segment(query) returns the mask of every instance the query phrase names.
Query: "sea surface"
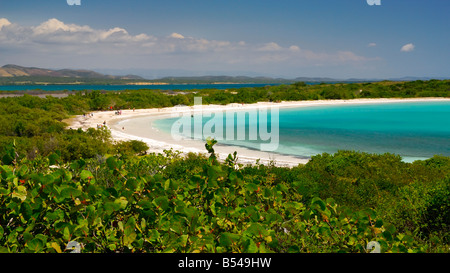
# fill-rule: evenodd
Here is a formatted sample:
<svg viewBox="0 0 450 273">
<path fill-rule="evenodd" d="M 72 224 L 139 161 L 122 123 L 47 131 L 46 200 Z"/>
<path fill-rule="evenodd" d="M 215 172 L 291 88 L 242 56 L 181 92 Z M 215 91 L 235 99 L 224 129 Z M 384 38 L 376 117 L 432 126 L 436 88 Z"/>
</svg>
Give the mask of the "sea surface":
<svg viewBox="0 0 450 273">
<path fill-rule="evenodd" d="M 411 102 L 368 104 L 302 107 L 294 108 L 279 108 L 278 112 L 279 118 L 275 120 L 274 127 L 278 122 L 279 133 L 278 148 L 273 152 L 307 158 L 322 153 L 334 153 L 340 150 L 351 150 L 378 154 L 389 153 L 400 155 L 407 162 L 426 159 L 436 155 L 450 156 L 450 102 L 435 101 L 431 102 Z M 218 142 L 223 144 L 243 146 L 252 149 L 260 149 L 260 143 L 270 143 L 267 137 L 265 141 L 260 134 L 256 140 L 249 140 L 251 126 L 257 126 L 262 115 L 267 116 L 267 133 L 272 127 L 270 107 L 266 114 L 259 113 L 257 119 L 250 119 L 248 115 L 240 121 L 235 114 L 234 121 L 227 124 L 226 115 L 222 112 L 223 120 L 222 125 L 223 139 Z M 157 119 L 152 125 L 160 130 L 170 133 L 172 126 L 175 122 L 180 122 L 180 118 Z M 237 126 L 246 126 L 246 136 L 244 140 L 237 140 Z M 235 137 L 230 139 L 226 140 L 226 129 L 230 124 L 234 126 Z M 202 118 L 202 126 L 212 121 L 215 115 Z M 204 135 L 203 140 L 208 136 Z"/>
<path fill-rule="evenodd" d="M 34 90 L 43 91 L 73 91 L 96 90 L 114 91 L 131 90 L 147 89 L 160 90 L 181 90 L 204 89 L 220 89 L 222 90 L 227 89 L 247 87 L 260 87 L 270 85 L 278 85 L 276 84 L 179 84 L 157 85 L 66 85 L 63 84 L 59 85 L 10 85 L 0 86 L 0 91 L 36 91 Z"/>
</svg>

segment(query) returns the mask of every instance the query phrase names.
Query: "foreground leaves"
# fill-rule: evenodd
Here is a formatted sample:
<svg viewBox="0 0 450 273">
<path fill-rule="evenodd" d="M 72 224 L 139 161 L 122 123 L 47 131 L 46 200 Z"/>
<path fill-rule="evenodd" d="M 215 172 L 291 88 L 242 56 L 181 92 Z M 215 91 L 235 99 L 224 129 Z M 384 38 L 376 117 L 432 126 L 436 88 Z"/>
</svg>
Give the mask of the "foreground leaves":
<svg viewBox="0 0 450 273">
<path fill-rule="evenodd" d="M 417 243 L 410 235 L 399 234 L 393 226 L 383 223 L 374 210 L 355 211 L 338 205 L 333 199 L 322 200 L 316 197 L 302 204 L 302 196 L 293 184 L 268 178 L 242 174 L 236 163 L 236 155 L 230 156 L 224 164 L 218 163 L 214 155 L 213 142 L 207 142 L 211 157 L 207 160 L 186 179 L 175 179 L 161 175 L 158 162 L 170 162 L 169 155 L 163 161 L 160 156 L 150 155 L 125 161 L 111 156 L 102 163 L 79 160 L 68 165 L 49 168 L 49 159 L 36 159 L 42 162 L 27 161 L 15 166 L 1 166 L 0 201 L 0 252 L 64 252 L 68 243 L 74 241 L 80 244 L 82 252 L 239 252 L 253 253 L 278 252 L 371 252 L 367 248 L 368 242 L 377 242 L 382 252 L 426 252 L 426 247 Z M 40 169 L 34 169 L 38 164 Z"/>
</svg>

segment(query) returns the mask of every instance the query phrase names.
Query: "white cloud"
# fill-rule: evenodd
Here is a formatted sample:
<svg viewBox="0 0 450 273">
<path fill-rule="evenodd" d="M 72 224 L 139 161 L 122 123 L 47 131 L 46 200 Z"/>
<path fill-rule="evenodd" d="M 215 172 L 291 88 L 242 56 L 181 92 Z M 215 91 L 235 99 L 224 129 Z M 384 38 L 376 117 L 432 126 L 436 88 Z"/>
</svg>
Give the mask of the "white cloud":
<svg viewBox="0 0 450 273">
<path fill-rule="evenodd" d="M 294 45 L 293 45 L 289 47 L 289 50 L 293 52 L 299 52 L 300 50 L 300 48 L 298 46 Z"/>
<path fill-rule="evenodd" d="M 282 49 L 282 47 L 278 45 L 278 44 L 274 42 L 269 42 L 271 43 L 267 43 L 257 49 L 259 51 L 278 51 Z"/>
<path fill-rule="evenodd" d="M 272 69 L 273 65 L 297 67 L 320 66 L 343 64 L 355 64 L 371 60 L 350 51 L 322 52 L 302 48 L 297 45 L 284 47 L 273 41 L 268 43 L 258 44 L 242 41 L 237 42 L 190 37 L 174 32 L 167 36 L 157 37 L 144 33 L 136 35 L 121 27 L 113 27 L 109 29 L 96 29 L 86 25 L 69 24 L 54 18 L 46 21 L 36 26 L 28 27 L 12 23 L 4 18 L 0 18 L 0 53 L 5 49 L 12 53 L 0 55 L 0 63 L 31 63 L 37 66 L 66 67 L 72 64 L 87 68 L 94 66 L 113 67 L 149 67 L 161 69 L 187 67 L 207 69 L 221 69 L 227 65 L 232 69 Z"/>
<path fill-rule="evenodd" d="M 359 56 L 352 52 L 348 51 L 339 51 L 337 54 L 337 60 L 344 62 L 357 62 L 366 60 L 366 58 Z"/>
<path fill-rule="evenodd" d="M 34 35 L 41 35 L 50 34 L 58 32 L 69 32 L 73 33 L 80 32 L 90 32 L 94 31 L 89 27 L 87 26 L 83 26 L 73 25 L 75 24 L 68 25 L 54 18 L 50 19 L 36 27 L 32 27 L 32 28 Z"/>
<path fill-rule="evenodd" d="M 371 42 L 373 43 L 370 43 L 369 42 L 368 47 L 376 47 L 377 45 L 378 44 Z"/>
<path fill-rule="evenodd" d="M 4 18 L 0 18 L 0 31 L 4 26 L 8 26 L 11 25 L 10 21 L 8 19 Z"/>
<path fill-rule="evenodd" d="M 173 33 L 169 36 L 172 38 L 179 39 L 183 39 L 186 38 L 182 35 L 178 33 Z"/>
<path fill-rule="evenodd" d="M 67 24 L 57 19 L 53 18 L 46 21 L 37 26 L 28 28 L 24 27 L 15 30 L 15 38 L 22 43 L 45 44 L 53 43 L 60 44 L 71 44 L 72 46 L 76 44 L 82 44 L 86 45 L 100 43 L 127 43 L 151 41 L 154 38 L 145 34 L 134 35 L 130 35 L 124 28 L 116 27 L 106 30 L 94 29 L 88 26 L 82 26 L 74 24 Z M 0 41 L 2 37 L 0 34 Z"/>
<path fill-rule="evenodd" d="M 402 52 L 410 52 L 414 50 L 415 49 L 415 45 L 411 43 L 404 45 L 401 49 Z"/>
</svg>

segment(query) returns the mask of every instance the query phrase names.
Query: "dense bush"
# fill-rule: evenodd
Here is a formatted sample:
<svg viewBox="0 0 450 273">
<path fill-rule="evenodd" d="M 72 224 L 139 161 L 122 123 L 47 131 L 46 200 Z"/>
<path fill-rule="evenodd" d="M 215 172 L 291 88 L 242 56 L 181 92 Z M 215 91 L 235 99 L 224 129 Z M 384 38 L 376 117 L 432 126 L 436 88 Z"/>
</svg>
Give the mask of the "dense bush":
<svg viewBox="0 0 450 273">
<path fill-rule="evenodd" d="M 386 222 L 375 208 L 352 209 L 330 198 L 325 199 L 317 197 L 304 201 L 296 184 L 276 179 L 270 175 L 266 177 L 250 173 L 256 171 L 253 165 L 248 173 L 246 167 L 237 165 L 232 155 L 223 163 L 216 161 L 212 144 L 208 147 L 210 158 L 193 156 L 184 159 L 169 150 L 164 154 L 154 154 L 122 160 L 116 157 L 98 158 L 64 163 L 57 154 L 47 157 L 40 157 L 31 161 L 25 160 L 0 167 L 0 252 L 63 252 L 70 241 L 79 244 L 82 252 L 244 252 L 248 253 L 259 252 L 369 252 L 368 243 L 375 241 L 379 244 L 381 252 L 426 252 L 445 251 L 441 241 L 431 246 L 415 237 L 413 233 L 400 233 L 397 227 Z M 200 168 L 190 170 L 190 176 L 184 176 L 180 170 L 185 165 L 194 164 Z M 430 209 L 445 218 L 445 212 L 432 206 L 442 201 L 432 199 Z M 276 173 L 277 167 L 261 167 L 265 172 Z"/>
</svg>

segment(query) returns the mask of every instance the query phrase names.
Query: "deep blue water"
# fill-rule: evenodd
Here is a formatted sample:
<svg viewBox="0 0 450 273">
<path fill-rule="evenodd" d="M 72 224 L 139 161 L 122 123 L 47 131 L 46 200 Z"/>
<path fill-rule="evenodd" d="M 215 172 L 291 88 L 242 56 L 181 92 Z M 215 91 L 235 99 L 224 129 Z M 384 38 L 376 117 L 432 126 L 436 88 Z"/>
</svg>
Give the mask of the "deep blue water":
<svg viewBox="0 0 450 273">
<path fill-rule="evenodd" d="M 274 152 L 304 157 L 309 157 L 323 152 L 334 153 L 340 150 L 352 150 L 373 153 L 391 153 L 401 155 L 405 161 L 429 158 L 436 154 L 450 156 L 450 102 L 403 102 L 395 103 L 303 107 L 301 108 L 279 108 L 279 142 L 278 149 Z M 261 140 L 259 136 L 257 140 L 251 141 L 248 136 L 249 126 L 257 124 L 259 119 L 251 121 L 247 116 L 245 120 L 240 120 L 235 116 L 234 121 L 235 133 L 237 129 L 237 124 L 245 124 L 247 135 L 245 140 L 237 140 L 237 136 L 227 141 L 224 132 L 223 138 L 219 143 L 242 146 L 254 149 L 260 149 L 260 144 L 270 142 Z M 154 122 L 155 127 L 166 132 L 170 132 L 172 125 L 179 118 L 170 118 Z M 268 111 L 268 129 L 272 128 L 270 111 Z M 209 116 L 208 118 L 203 118 L 203 125 L 212 120 Z M 224 116 L 223 123 L 223 131 L 226 132 L 226 121 Z"/>
<path fill-rule="evenodd" d="M 28 85 L 6 86 L 0 86 L 0 91 L 28 91 L 32 90 L 55 91 L 69 91 L 92 90 L 101 90 L 112 91 L 131 90 L 147 89 L 162 90 L 181 90 L 204 89 L 227 89 L 247 87 L 260 87 L 270 85 L 277 85 L 275 84 L 170 84 L 168 85 Z"/>
</svg>

